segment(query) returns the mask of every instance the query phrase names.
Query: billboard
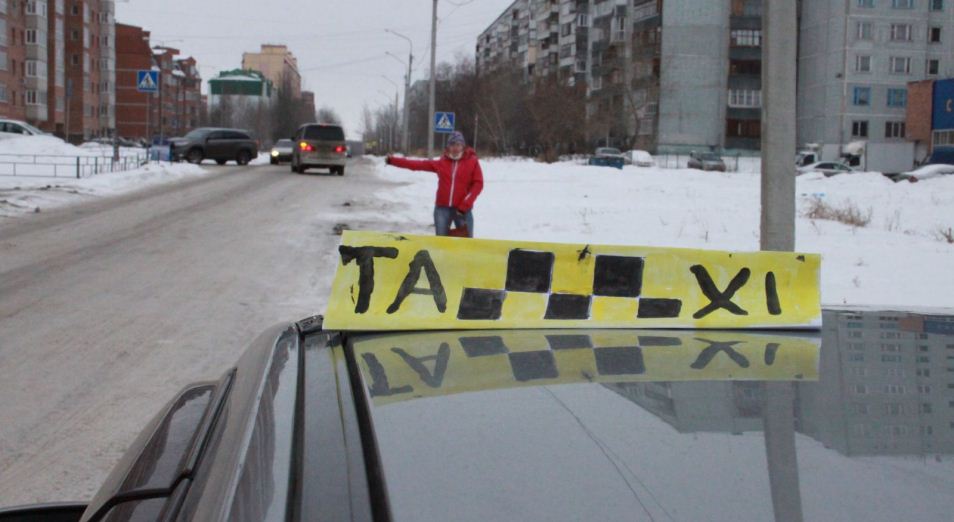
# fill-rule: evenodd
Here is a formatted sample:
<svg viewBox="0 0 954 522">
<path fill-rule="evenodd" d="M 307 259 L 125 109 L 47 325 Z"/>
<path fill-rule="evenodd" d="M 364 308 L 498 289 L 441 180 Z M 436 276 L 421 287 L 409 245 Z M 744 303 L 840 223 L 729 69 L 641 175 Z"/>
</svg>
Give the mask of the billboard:
<svg viewBox="0 0 954 522">
<path fill-rule="evenodd" d="M 938 80 L 934 86 L 933 103 L 932 126 L 932 130 L 954 130 L 954 79 Z"/>
</svg>

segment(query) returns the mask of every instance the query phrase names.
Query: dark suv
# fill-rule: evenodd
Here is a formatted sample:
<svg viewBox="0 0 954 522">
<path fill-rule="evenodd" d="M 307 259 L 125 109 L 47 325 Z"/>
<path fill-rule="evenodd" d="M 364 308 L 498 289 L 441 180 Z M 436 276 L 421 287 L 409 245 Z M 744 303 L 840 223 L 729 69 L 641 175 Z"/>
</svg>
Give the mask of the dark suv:
<svg viewBox="0 0 954 522">
<path fill-rule="evenodd" d="M 217 128 L 198 128 L 188 133 L 182 138 L 173 138 L 170 142 L 170 154 L 176 160 L 183 160 L 197 164 L 206 159 L 211 159 L 222 165 L 229 161 L 234 161 L 240 165 L 246 165 L 258 155 L 258 144 L 247 131 L 237 129 Z"/>
<path fill-rule="evenodd" d="M 329 168 L 330 172 L 340 176 L 344 175 L 347 158 L 347 145 L 342 127 L 338 125 L 313 123 L 303 125 L 297 130 L 293 139 L 295 143 L 291 163 L 291 171 L 303 174 L 307 168 Z"/>
</svg>

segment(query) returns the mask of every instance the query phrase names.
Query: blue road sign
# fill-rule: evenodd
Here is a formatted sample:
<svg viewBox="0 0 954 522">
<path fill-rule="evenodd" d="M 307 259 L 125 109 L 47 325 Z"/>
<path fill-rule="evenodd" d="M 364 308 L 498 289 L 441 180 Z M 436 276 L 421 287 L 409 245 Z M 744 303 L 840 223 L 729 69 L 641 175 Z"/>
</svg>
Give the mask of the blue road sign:
<svg viewBox="0 0 954 522">
<path fill-rule="evenodd" d="M 454 131 L 455 127 L 455 113 L 451 112 L 436 112 L 434 118 L 434 132 L 439 133 L 450 133 Z"/>
<path fill-rule="evenodd" d="M 150 70 L 139 70 L 137 73 L 137 91 L 145 93 L 153 93 L 158 92 L 159 86 L 159 80 L 158 71 Z"/>
</svg>

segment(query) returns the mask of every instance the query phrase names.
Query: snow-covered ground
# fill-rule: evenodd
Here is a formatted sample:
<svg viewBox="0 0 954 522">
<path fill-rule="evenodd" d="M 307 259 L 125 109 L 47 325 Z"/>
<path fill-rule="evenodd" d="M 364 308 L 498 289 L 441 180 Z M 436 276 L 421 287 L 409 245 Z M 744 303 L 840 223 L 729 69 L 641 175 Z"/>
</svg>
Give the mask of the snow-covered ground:
<svg viewBox="0 0 954 522">
<path fill-rule="evenodd" d="M 481 160 L 486 184 L 474 210 L 476 237 L 499 239 L 704 248 L 747 251 L 759 249 L 760 205 L 760 177 L 748 161 L 743 173 L 718 173 L 676 169 L 626 167 L 620 170 L 567 163 L 543 164 L 527 160 Z M 917 183 L 894 183 L 876 172 L 828 177 L 810 174 L 797 178 L 797 250 L 822 254 L 822 296 L 824 304 L 932 306 L 954 307 L 953 245 L 940 238 L 941 231 L 954 227 L 954 175 Z M 397 202 L 411 202 L 407 218 L 430 223 L 436 180 L 432 174 L 388 167 L 377 157 L 378 169 L 387 177 L 408 182 L 404 187 L 379 196 Z M 803 215 L 816 199 L 838 209 L 853 205 L 872 218 L 866 227 L 854 227 L 833 221 L 809 219 Z"/>
</svg>

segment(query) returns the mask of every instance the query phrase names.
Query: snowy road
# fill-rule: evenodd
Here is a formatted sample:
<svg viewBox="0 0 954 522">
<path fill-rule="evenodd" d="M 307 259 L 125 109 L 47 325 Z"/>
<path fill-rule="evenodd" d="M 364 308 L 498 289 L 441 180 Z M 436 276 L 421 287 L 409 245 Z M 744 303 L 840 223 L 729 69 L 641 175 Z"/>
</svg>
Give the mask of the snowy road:
<svg viewBox="0 0 954 522">
<path fill-rule="evenodd" d="M 89 499 L 135 435 L 171 396 L 189 382 L 217 378 L 261 330 L 281 321 L 299 319 L 323 310 L 333 272 L 338 236 L 332 231 L 338 222 L 362 228 L 427 232 L 421 223 L 401 222 L 400 204 L 379 202 L 374 193 L 398 186 L 376 176 L 371 161 L 355 160 L 344 178 L 318 173 L 302 176 L 290 173 L 287 166 L 247 168 L 209 166 L 215 174 L 137 193 L 0 223 L 0 398 L 0 507 L 40 501 Z"/>
</svg>

